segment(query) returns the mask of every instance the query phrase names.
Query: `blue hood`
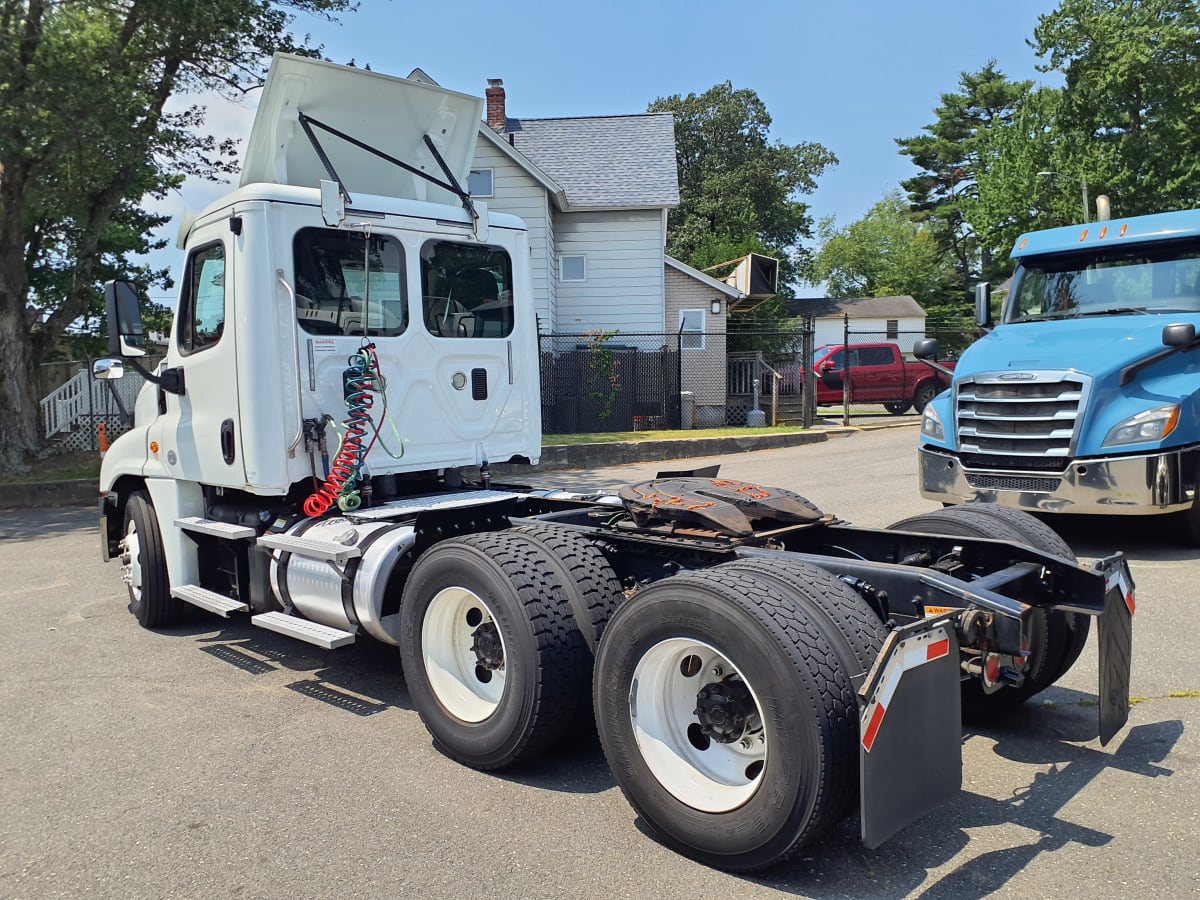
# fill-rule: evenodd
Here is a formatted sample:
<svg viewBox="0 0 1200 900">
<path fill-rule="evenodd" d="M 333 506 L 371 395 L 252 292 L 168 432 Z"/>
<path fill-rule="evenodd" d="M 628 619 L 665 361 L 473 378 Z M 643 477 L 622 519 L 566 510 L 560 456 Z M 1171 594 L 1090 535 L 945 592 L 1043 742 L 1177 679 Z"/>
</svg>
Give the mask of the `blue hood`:
<svg viewBox="0 0 1200 900">
<path fill-rule="evenodd" d="M 1192 322 L 1200 329 L 1200 315 L 1174 313 L 1163 315 L 1121 315 L 1052 320 L 1001 325 L 969 347 L 963 354 L 957 368 L 962 374 L 1004 370 L 1073 369 L 1085 372 L 1098 379 L 1105 379 L 1127 365 L 1164 348 L 1161 340 L 1163 326 L 1177 322 Z"/>
</svg>

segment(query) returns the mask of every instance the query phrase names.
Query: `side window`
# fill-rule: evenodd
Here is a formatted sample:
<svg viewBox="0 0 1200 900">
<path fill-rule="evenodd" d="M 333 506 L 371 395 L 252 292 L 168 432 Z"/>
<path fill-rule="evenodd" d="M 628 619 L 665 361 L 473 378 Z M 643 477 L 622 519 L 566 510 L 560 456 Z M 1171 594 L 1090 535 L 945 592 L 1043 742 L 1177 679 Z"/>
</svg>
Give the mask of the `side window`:
<svg viewBox="0 0 1200 900">
<path fill-rule="evenodd" d="M 297 232 L 293 243 L 297 317 L 300 327 L 310 334 L 396 336 L 406 331 L 408 318 L 404 253 L 402 245 L 391 237 L 375 235 L 369 237 L 360 231 L 305 228 Z"/>
<path fill-rule="evenodd" d="M 686 350 L 705 350 L 705 311 L 701 309 L 684 309 L 679 311 L 679 325 L 681 349 Z"/>
<path fill-rule="evenodd" d="M 894 340 L 898 339 L 899 333 L 899 321 L 890 319 L 886 321 L 886 340 Z"/>
<path fill-rule="evenodd" d="M 512 265 L 508 253 L 501 247 L 438 240 L 425 242 L 421 252 L 422 314 L 425 328 L 436 337 L 476 338 L 502 338 L 510 335 L 514 327 Z"/>
<path fill-rule="evenodd" d="M 185 356 L 200 351 L 216 344 L 222 336 L 225 324 L 225 264 L 224 247 L 220 242 L 196 249 L 189 258 L 185 274 L 178 317 L 178 347 Z"/>
<path fill-rule="evenodd" d="M 884 347 L 875 347 L 871 348 L 861 348 L 859 351 L 859 364 L 865 366 L 887 366 L 893 363 L 894 360 L 892 348 Z"/>
<path fill-rule="evenodd" d="M 493 169 L 488 169 L 470 170 L 467 184 L 468 192 L 471 196 L 483 198 L 493 196 Z"/>
</svg>

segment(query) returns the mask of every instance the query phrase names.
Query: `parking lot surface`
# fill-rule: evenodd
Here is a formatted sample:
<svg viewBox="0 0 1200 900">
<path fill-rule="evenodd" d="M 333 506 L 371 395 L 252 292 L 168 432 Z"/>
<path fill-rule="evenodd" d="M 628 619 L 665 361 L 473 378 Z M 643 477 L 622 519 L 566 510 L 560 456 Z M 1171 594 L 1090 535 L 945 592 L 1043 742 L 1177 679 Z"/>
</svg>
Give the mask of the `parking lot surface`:
<svg viewBox="0 0 1200 900">
<path fill-rule="evenodd" d="M 531 765 L 499 774 L 473 773 L 437 753 L 411 707 L 395 650 L 362 643 L 330 653 L 197 610 L 184 626 L 160 633 L 142 630 L 128 612 L 117 565 L 100 563 L 94 510 L 88 509 L 5 511 L 0 517 L 0 607 L 6 643 L 0 658 L 0 897 L 612 897 L 791 896 L 814 897 L 1176 897 L 1196 894 L 1200 879 L 1200 683 L 1191 642 L 1200 552 L 1175 545 L 1166 523 L 1055 520 L 1082 559 L 1125 549 L 1138 585 L 1131 722 L 1106 749 L 1096 740 L 1095 655 L 1092 646 L 1066 678 L 1012 717 L 963 734 L 964 788 L 959 797 L 872 852 L 862 848 L 854 817 L 777 869 L 749 878 L 702 868 L 649 838 L 616 787 L 597 744 L 585 739 Z M 723 475 L 791 488 L 859 525 L 880 526 L 934 507 L 916 494 L 914 432 L 904 429 L 836 437 L 823 444 L 723 457 Z M 651 476 L 667 463 L 580 473 L 549 473 L 539 483 L 589 490 Z"/>
</svg>

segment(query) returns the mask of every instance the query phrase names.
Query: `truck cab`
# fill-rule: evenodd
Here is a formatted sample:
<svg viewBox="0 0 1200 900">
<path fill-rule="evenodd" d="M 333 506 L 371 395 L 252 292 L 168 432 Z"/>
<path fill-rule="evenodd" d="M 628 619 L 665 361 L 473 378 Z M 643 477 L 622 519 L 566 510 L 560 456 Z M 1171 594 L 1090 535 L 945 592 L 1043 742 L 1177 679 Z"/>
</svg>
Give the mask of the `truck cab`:
<svg viewBox="0 0 1200 900">
<path fill-rule="evenodd" d="M 1200 464 L 1200 354 L 1194 353 L 1200 318 L 1200 209 L 1057 228 L 1021 235 L 1011 254 L 1018 262 L 998 325 L 963 354 L 956 368 L 952 392 L 937 399 L 924 412 L 919 450 L 921 496 L 947 503 L 982 501 L 1047 514 L 1174 515 L 1184 540 L 1200 542 L 1200 502 L 1197 498 L 1197 471 Z"/>
</svg>

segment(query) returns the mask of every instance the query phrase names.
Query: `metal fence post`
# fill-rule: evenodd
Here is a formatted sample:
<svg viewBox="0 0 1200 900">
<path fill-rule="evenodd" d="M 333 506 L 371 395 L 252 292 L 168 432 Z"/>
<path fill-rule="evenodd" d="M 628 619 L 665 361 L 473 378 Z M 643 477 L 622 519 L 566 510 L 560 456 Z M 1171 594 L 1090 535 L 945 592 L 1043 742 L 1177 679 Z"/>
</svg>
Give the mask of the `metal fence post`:
<svg viewBox="0 0 1200 900">
<path fill-rule="evenodd" d="M 850 395 L 851 391 L 849 369 L 850 348 L 849 343 L 849 321 L 848 314 L 844 314 L 843 343 L 842 383 L 843 401 L 843 426 L 848 426 L 850 417 Z"/>
</svg>

